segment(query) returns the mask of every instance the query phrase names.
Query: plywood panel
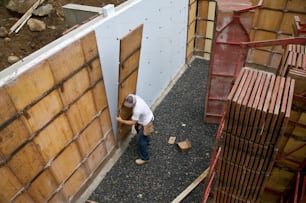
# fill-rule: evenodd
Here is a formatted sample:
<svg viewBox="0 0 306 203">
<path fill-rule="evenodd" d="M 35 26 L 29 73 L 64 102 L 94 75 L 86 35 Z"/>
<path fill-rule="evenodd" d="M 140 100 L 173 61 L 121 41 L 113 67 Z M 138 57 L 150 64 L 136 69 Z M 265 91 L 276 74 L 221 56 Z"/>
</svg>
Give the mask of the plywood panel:
<svg viewBox="0 0 306 203">
<path fill-rule="evenodd" d="M 103 80 L 99 82 L 98 82 L 94 88 L 92 90 L 94 97 L 94 103 L 95 101 L 97 111 L 99 111 L 104 108 L 108 107 L 107 97 L 106 95 L 104 82 Z"/>
<path fill-rule="evenodd" d="M 254 41 L 258 41 L 271 40 L 276 39 L 277 36 L 276 33 L 260 30 L 259 30 L 255 33 L 254 40 Z M 270 47 L 261 47 L 261 49 L 270 50 L 272 50 L 272 46 L 268 46 Z"/>
<path fill-rule="evenodd" d="M 18 118 L 14 119 L 10 122 L 8 122 L 8 125 L 3 125 L 3 128 L 0 129 L 0 156 L 3 160 L 5 156 L 7 156 L 15 150 L 23 143 L 24 143 L 29 136 L 29 133 L 27 129 L 23 123 L 20 119 L 21 118 Z M 2 110 L 0 112 L 0 123 L 4 123 L 11 119 L 17 112 L 12 102 L 5 89 L 0 87 L 0 102 L 3 106 Z"/>
<path fill-rule="evenodd" d="M 66 117 L 62 114 L 51 123 L 44 129 L 40 132 L 38 136 L 34 138 L 34 141 L 38 148 L 46 164 L 49 160 L 50 160 L 54 158 L 64 147 L 66 145 L 69 143 L 73 136 L 73 133 L 71 129 L 68 121 Z"/>
<path fill-rule="evenodd" d="M 7 166 L 2 166 L 4 167 L 0 167 L 0 177 L 1 181 L 0 182 L 0 189 L 1 187 L 0 194 L 0 202 L 10 202 L 11 198 L 22 188 L 22 185 L 16 177 L 12 172 Z"/>
<path fill-rule="evenodd" d="M 66 114 L 68 118 L 74 133 L 75 134 L 79 133 L 89 122 L 96 113 L 95 108 L 93 101 L 92 93 L 90 92 L 85 93 L 80 99 L 75 102 L 77 103 L 72 104 Z"/>
<path fill-rule="evenodd" d="M 12 82 L 5 87 L 7 90 L 9 95 L 15 106 L 17 110 L 21 110 L 28 105 L 34 100 L 40 97 L 44 93 L 48 90 L 51 89 L 54 84 L 53 76 L 49 66 L 47 62 L 43 62 L 32 68 L 30 71 L 24 73 L 13 82 Z"/>
<path fill-rule="evenodd" d="M 75 171 L 74 173 L 68 180 L 65 184 L 63 188 L 63 191 L 68 198 L 72 198 L 80 188 L 81 185 L 82 187 L 82 183 L 86 180 L 87 174 L 85 169 L 82 166 Z"/>
<path fill-rule="evenodd" d="M 208 19 L 209 7 L 209 1 L 207 0 L 200 0 L 198 1 L 197 10 L 197 17 L 203 18 L 204 19 Z M 213 13 L 213 10 L 212 11 Z"/>
<path fill-rule="evenodd" d="M 30 108 L 27 112 L 28 116 L 26 116 L 22 117 L 24 122 L 31 131 L 32 132 L 34 132 L 40 129 L 53 119 L 61 110 L 63 106 L 62 105 L 61 100 L 57 91 L 52 91 L 52 92 L 42 99 L 37 103 Z"/>
<path fill-rule="evenodd" d="M 103 110 L 101 114 L 100 119 L 102 130 L 103 135 L 104 135 L 110 131 L 112 130 L 112 126 L 111 121 L 109 109 L 104 109 L 106 110 Z"/>
<path fill-rule="evenodd" d="M 249 61 L 253 63 L 267 65 L 269 63 L 270 55 L 269 53 L 263 50 L 252 49 L 250 53 L 249 54 L 249 58 L 248 56 Z"/>
<path fill-rule="evenodd" d="M 68 76 L 71 72 L 75 71 L 79 68 L 82 67 L 85 62 L 83 52 L 80 41 L 76 41 L 71 44 L 65 48 L 61 50 L 49 58 L 48 61 L 50 65 L 50 67 L 55 79 L 56 84 L 57 83 L 61 81 Z"/>
<path fill-rule="evenodd" d="M 57 189 L 58 185 L 52 174 L 49 169 L 47 169 L 35 179 L 32 184 L 31 184 L 27 190 L 30 195 L 34 201 L 39 202 L 47 202 L 55 190 Z"/>
<path fill-rule="evenodd" d="M 95 32 L 91 32 L 84 37 L 80 39 L 81 43 L 81 45 L 85 58 L 86 61 L 89 61 L 94 58 L 98 56 L 98 51 L 96 39 Z"/>
<path fill-rule="evenodd" d="M 67 202 L 67 199 L 64 195 L 62 191 L 62 190 L 58 192 L 50 199 L 49 203 L 57 203 L 62 202 L 60 203 Z"/>
<path fill-rule="evenodd" d="M 296 13 L 286 13 L 282 14 L 284 15 L 282 19 L 282 21 L 279 28 L 279 31 L 285 34 L 292 35 L 293 33 L 292 25 L 294 20 L 294 15 L 295 17 Z"/>
<path fill-rule="evenodd" d="M 112 131 L 109 131 L 109 133 L 105 134 L 105 145 L 107 149 L 108 154 L 109 153 L 112 152 L 112 151 L 115 147 L 116 146 L 115 143 L 114 135 Z"/>
<path fill-rule="evenodd" d="M 90 83 L 90 82 L 87 71 L 86 69 L 83 69 L 77 73 L 70 78 L 66 81 L 64 83 L 59 91 L 62 99 L 65 106 L 70 104 L 77 98 L 85 92 L 85 91 L 88 87 Z"/>
<path fill-rule="evenodd" d="M 96 170 L 97 168 L 105 158 L 107 155 L 107 151 L 104 140 L 97 146 L 97 147 L 90 155 L 88 158 L 87 163 L 88 167 L 91 172 Z"/>
<path fill-rule="evenodd" d="M 143 27 L 143 23 L 136 28 L 134 29 L 120 40 L 120 63 L 124 62 L 130 55 L 141 48 L 142 37 Z"/>
<path fill-rule="evenodd" d="M 120 56 L 119 75 L 118 98 L 118 113 L 121 113 L 121 108 L 124 101 L 126 97 L 129 93 L 136 93 L 137 82 L 138 76 L 138 69 L 140 57 L 140 51 L 142 40 L 143 25 L 140 25 L 130 32 L 120 40 Z M 117 139 L 119 143 L 124 140 L 127 135 L 131 130 L 130 126 L 118 123 L 117 128 Z"/>
<path fill-rule="evenodd" d="M 288 0 L 278 0 L 276 1 L 263 1 L 263 7 L 267 8 L 278 9 L 284 9 L 286 7 L 287 1 Z"/>
<path fill-rule="evenodd" d="M 138 69 L 140 56 L 140 49 L 138 49 L 134 51 L 132 55 L 125 60 L 123 64 L 121 64 L 120 75 L 119 81 L 124 81 L 129 75 L 133 74 L 134 71 Z"/>
<path fill-rule="evenodd" d="M 23 192 L 25 193 L 22 193 L 15 198 L 14 201 L 16 203 L 26 203 L 24 202 L 28 203 L 32 203 L 36 202 L 32 200 L 32 199 L 27 192 Z"/>
<path fill-rule="evenodd" d="M 261 29 L 268 30 L 277 31 L 282 20 L 283 13 L 280 11 L 270 10 L 262 9 L 259 11 L 259 15 L 257 21 L 258 21 L 256 25 L 255 26 Z M 269 21 L 266 19 L 270 19 Z"/>
<path fill-rule="evenodd" d="M 304 0 L 291 0 L 290 1 L 289 0 L 287 4 L 287 8 L 289 11 L 300 12 L 305 12 L 305 2 Z M 302 6 L 303 4 L 304 6 Z"/>
<path fill-rule="evenodd" d="M 89 124 L 83 132 L 82 132 L 77 140 L 78 145 L 82 154 L 82 157 L 88 156 L 93 150 L 97 143 L 103 138 L 102 135 L 101 131 L 99 131 L 100 127 L 99 119 L 97 118 Z"/>
<path fill-rule="evenodd" d="M 30 181 L 44 168 L 44 164 L 41 157 L 39 152 L 36 148 L 35 144 L 31 142 L 18 151 L 13 157 L 9 160 L 8 165 L 10 168 L 22 183 L 22 184 L 26 184 Z"/>
<path fill-rule="evenodd" d="M 77 147 L 75 143 L 72 143 L 56 158 L 50 168 L 53 174 L 54 174 L 57 181 L 57 182 L 61 183 L 66 180 L 69 176 L 73 174 L 74 170 L 76 169 L 78 165 L 81 161 L 81 158 Z"/>
</svg>

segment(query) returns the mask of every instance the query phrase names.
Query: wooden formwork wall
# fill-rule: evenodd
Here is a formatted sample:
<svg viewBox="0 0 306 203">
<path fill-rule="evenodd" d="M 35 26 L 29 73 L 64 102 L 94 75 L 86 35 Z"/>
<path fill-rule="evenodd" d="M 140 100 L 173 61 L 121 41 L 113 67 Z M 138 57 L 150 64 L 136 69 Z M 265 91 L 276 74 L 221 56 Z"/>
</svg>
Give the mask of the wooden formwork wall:
<svg viewBox="0 0 306 203">
<path fill-rule="evenodd" d="M 251 41 L 257 41 L 279 39 L 285 39 L 292 36 L 293 32 L 292 26 L 294 22 L 294 16 L 299 16 L 302 22 L 306 22 L 306 13 L 305 0 L 264 0 L 262 8 L 256 10 L 252 27 L 250 34 Z M 278 46 L 270 46 L 268 47 L 252 48 L 249 52 L 247 62 L 248 66 L 259 68 L 271 72 L 275 73 L 280 64 L 282 55 L 284 51 L 284 47 Z"/>
<path fill-rule="evenodd" d="M 123 104 L 127 95 L 131 93 L 135 94 L 137 85 L 138 73 L 140 57 L 141 46 L 142 42 L 143 24 L 138 26 L 138 27 L 131 31 L 127 35 L 120 39 L 119 73 L 118 92 L 118 107 L 119 113 L 123 119 L 129 119 L 132 114 L 132 109 L 124 107 Z M 130 126 L 118 123 L 117 128 L 117 137 L 120 144 L 127 136 L 131 130 Z"/>
<path fill-rule="evenodd" d="M 23 73 L 17 78 L 0 87 L 0 103 L 1 107 L 0 116 L 0 155 L 1 159 L 0 172 L 0 202 L 70 202 L 95 174 L 97 170 L 112 153 L 116 146 L 114 138 L 108 105 L 97 47 L 95 33 L 92 32 L 69 45 Z"/>
<path fill-rule="evenodd" d="M 202 57 L 207 60 L 209 60 L 211 55 L 212 46 L 212 42 L 214 33 L 216 17 L 217 2 L 210 0 L 189 0 L 189 10 L 188 27 L 186 51 L 186 62 L 189 62 L 192 56 L 198 56 Z"/>
</svg>

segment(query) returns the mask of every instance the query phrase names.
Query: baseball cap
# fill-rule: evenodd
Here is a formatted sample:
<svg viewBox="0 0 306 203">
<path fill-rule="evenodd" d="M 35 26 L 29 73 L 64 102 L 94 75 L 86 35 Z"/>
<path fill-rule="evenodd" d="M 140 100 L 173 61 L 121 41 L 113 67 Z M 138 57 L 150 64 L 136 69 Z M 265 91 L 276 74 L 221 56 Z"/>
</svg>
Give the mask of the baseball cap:
<svg viewBox="0 0 306 203">
<path fill-rule="evenodd" d="M 136 98 L 135 95 L 131 94 L 129 94 L 126 98 L 124 103 L 124 107 L 125 106 L 129 108 L 132 108 L 136 102 Z"/>
</svg>

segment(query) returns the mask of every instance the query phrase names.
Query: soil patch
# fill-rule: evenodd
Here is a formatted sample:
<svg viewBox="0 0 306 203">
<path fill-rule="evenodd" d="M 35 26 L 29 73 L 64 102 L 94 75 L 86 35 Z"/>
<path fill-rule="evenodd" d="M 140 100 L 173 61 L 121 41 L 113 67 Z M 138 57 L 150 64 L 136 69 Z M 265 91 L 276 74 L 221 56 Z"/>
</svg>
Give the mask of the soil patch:
<svg viewBox="0 0 306 203">
<path fill-rule="evenodd" d="M 64 18 L 62 6 L 63 6 L 69 3 L 92 6 L 102 7 L 108 4 L 118 5 L 126 1 L 126 0 L 62 0 L 51 0 L 43 2 L 46 3 L 52 4 L 54 9 L 48 16 L 42 17 L 32 16 L 32 17 L 43 21 L 47 24 L 47 29 L 41 32 L 31 32 L 26 24 L 20 29 L 18 33 L 14 33 L 10 34 L 8 38 L 0 38 L 0 71 L 7 68 L 11 65 L 8 61 L 8 57 L 12 55 L 17 56 L 22 59 L 27 56 L 63 35 L 63 33 L 69 29 L 66 24 Z M 0 27 L 5 27 L 8 31 L 22 16 L 22 14 L 15 13 L 10 11 L 4 6 L 0 6 Z"/>
</svg>

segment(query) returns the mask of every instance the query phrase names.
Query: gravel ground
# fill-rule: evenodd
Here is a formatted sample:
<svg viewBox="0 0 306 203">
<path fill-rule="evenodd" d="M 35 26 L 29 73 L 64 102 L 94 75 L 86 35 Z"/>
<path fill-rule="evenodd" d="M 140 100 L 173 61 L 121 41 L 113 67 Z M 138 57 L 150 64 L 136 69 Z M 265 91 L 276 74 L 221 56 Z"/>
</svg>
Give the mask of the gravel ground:
<svg viewBox="0 0 306 203">
<path fill-rule="evenodd" d="M 208 72 L 208 62 L 199 58 L 195 58 L 187 69 L 173 87 L 154 111 L 155 119 L 154 123 L 156 132 L 151 136 L 151 143 L 149 146 L 149 151 L 151 158 L 148 164 L 140 166 L 136 165 L 134 161 L 137 157 L 137 136 L 133 137 L 126 150 L 88 199 L 102 203 L 109 202 L 136 203 L 140 202 L 157 203 L 167 203 L 172 201 L 196 179 L 209 165 L 212 148 L 218 126 L 213 124 L 206 124 L 203 122 L 204 112 L 204 106 L 205 88 Z M 188 203 L 196 203 L 201 202 L 202 196 L 204 189 L 204 184 L 202 181 L 182 202 Z M 176 141 L 179 142 L 187 138 L 191 141 L 192 147 L 188 152 L 181 152 L 178 148 L 176 144 L 172 145 L 168 144 L 168 140 L 170 136 L 176 136 Z"/>
</svg>

